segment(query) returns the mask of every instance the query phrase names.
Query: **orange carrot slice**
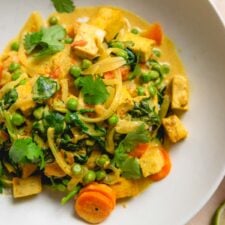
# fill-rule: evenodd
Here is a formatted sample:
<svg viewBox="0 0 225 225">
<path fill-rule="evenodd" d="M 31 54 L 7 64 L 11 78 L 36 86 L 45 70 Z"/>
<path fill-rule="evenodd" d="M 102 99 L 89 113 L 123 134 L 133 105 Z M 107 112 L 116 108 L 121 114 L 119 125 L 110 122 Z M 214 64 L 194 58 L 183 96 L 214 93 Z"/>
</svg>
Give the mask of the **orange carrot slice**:
<svg viewBox="0 0 225 225">
<path fill-rule="evenodd" d="M 109 72 L 105 72 L 104 75 L 104 79 L 114 79 L 115 78 L 115 74 L 111 71 L 107 71 Z"/>
<path fill-rule="evenodd" d="M 155 174 L 149 176 L 150 179 L 154 181 L 159 181 L 166 177 L 169 173 L 171 169 L 172 166 L 170 157 L 168 152 L 165 150 L 161 148 L 161 151 L 163 155 L 165 162 L 165 163 L 161 171 Z"/>
<path fill-rule="evenodd" d="M 86 45 L 88 43 L 84 40 L 78 40 L 80 41 L 76 41 L 71 44 L 71 47 L 81 47 Z"/>
<path fill-rule="evenodd" d="M 101 193 L 99 193 L 95 191 L 88 191 L 86 192 L 80 193 L 75 203 L 74 209 L 78 215 L 79 216 L 86 221 L 94 224 L 99 223 L 106 219 L 110 214 L 113 209 L 113 202 L 107 197 Z"/>
<path fill-rule="evenodd" d="M 113 202 L 113 207 L 115 207 L 116 201 L 116 195 L 114 191 L 113 192 L 112 188 L 105 184 L 100 184 L 95 182 L 93 183 L 92 183 L 83 188 L 80 192 L 81 194 L 85 192 L 95 192 L 100 193 L 104 195 L 108 198 Z"/>
<path fill-rule="evenodd" d="M 153 23 L 155 24 L 151 24 L 150 27 L 141 35 L 143 36 L 150 39 L 155 40 L 156 44 L 159 45 L 162 43 L 163 35 L 163 33 L 161 25 L 157 23 Z"/>
<path fill-rule="evenodd" d="M 150 146 L 149 143 L 139 143 L 131 153 L 130 151 L 130 155 L 134 157 L 140 158 L 145 152 L 147 150 L 148 150 Z"/>
</svg>

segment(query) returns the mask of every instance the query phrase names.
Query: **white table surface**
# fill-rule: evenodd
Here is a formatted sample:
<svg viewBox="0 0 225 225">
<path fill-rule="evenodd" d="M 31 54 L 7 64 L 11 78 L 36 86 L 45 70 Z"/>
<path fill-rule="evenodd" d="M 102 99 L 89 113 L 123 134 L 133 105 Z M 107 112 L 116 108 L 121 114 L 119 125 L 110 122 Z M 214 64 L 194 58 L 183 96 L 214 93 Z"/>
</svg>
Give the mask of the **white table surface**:
<svg viewBox="0 0 225 225">
<path fill-rule="evenodd" d="M 198 214 L 194 216 L 189 223 L 185 224 L 188 225 L 210 225 L 212 217 L 215 211 L 220 204 L 225 201 L 225 177 L 217 190 L 211 198 L 204 207 L 200 210 Z M 225 26 L 225 0 L 211 0 L 212 3 L 216 9 L 220 17 L 224 24 L 224 28 Z"/>
</svg>

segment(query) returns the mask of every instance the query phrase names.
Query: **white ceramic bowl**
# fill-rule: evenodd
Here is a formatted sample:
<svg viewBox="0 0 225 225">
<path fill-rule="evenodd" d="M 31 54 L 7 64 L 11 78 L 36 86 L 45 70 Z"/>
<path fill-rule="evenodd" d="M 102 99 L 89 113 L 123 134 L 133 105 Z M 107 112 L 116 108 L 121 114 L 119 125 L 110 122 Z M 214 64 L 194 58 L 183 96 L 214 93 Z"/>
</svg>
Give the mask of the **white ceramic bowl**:
<svg viewBox="0 0 225 225">
<path fill-rule="evenodd" d="M 149 21 L 159 21 L 163 26 L 166 33 L 176 44 L 190 79 L 191 85 L 191 98 L 190 111 L 184 115 L 183 120 L 190 133 L 187 140 L 173 147 L 172 152 L 173 169 L 169 177 L 161 182 L 155 184 L 139 196 L 128 202 L 126 208 L 119 205 L 109 218 L 103 223 L 107 225 L 138 225 L 184 225 L 206 202 L 215 190 L 224 175 L 225 169 L 225 103 L 225 29 L 209 2 L 205 0 L 147 0 L 91 0 L 76 0 L 77 6 L 110 4 L 122 7 L 135 12 Z M 84 224 L 74 217 L 71 204 L 62 207 L 59 203 L 60 196 L 55 196 L 51 193 L 45 193 L 31 199 L 22 201 L 13 201 L 10 197 L 0 196 L 0 213 L 1 221 L 10 225 L 14 224 L 21 225 L 40 225 Z M 13 0 L 1 1 L 0 14 L 0 48 L 2 49 L 9 39 L 16 35 L 31 11 L 38 10 L 45 15 L 54 10 L 49 0 L 23 0 L 17 1 Z"/>
</svg>

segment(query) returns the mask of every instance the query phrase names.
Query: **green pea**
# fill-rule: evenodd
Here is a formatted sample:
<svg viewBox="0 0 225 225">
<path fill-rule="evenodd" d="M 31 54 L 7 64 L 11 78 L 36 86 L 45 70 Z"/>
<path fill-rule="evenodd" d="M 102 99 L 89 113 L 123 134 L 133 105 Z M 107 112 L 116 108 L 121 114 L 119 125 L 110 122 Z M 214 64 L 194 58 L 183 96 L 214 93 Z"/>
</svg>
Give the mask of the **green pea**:
<svg viewBox="0 0 225 225">
<path fill-rule="evenodd" d="M 81 165 L 76 163 L 76 164 L 73 165 L 72 170 L 73 174 L 76 175 L 80 175 L 82 172 L 82 166 Z"/>
<path fill-rule="evenodd" d="M 143 83 L 148 83 L 151 79 L 150 74 L 149 76 L 149 72 L 145 72 L 141 74 L 140 79 Z"/>
<path fill-rule="evenodd" d="M 161 65 L 161 70 L 162 74 L 168 74 L 170 71 L 170 66 L 166 63 Z"/>
<path fill-rule="evenodd" d="M 74 98 L 70 98 L 67 102 L 66 105 L 68 109 L 72 111 L 76 111 L 78 104 L 78 100 Z"/>
<path fill-rule="evenodd" d="M 68 37 L 63 41 L 67 44 L 71 44 L 73 42 L 73 38 L 69 37 Z"/>
<path fill-rule="evenodd" d="M 105 168 L 110 164 L 110 160 L 108 156 L 109 155 L 104 154 L 100 156 L 96 159 L 96 164 L 101 167 L 104 168 Z"/>
<path fill-rule="evenodd" d="M 53 16 L 49 18 L 49 24 L 51 25 L 55 25 L 59 23 L 57 22 L 59 22 L 57 17 L 55 16 Z"/>
<path fill-rule="evenodd" d="M 16 41 L 12 43 L 11 46 L 11 50 L 16 51 L 20 50 L 19 49 L 19 42 Z"/>
<path fill-rule="evenodd" d="M 43 107 L 39 107 L 35 109 L 33 113 L 33 116 L 37 119 L 39 120 L 42 119 L 44 112 L 44 108 Z"/>
<path fill-rule="evenodd" d="M 156 71 L 161 72 L 161 65 L 160 64 L 156 62 L 152 62 L 151 64 L 150 62 L 151 68 L 151 69 Z"/>
<path fill-rule="evenodd" d="M 71 66 L 71 67 L 69 71 L 70 74 L 75 78 L 79 77 L 81 74 L 81 68 L 79 66 L 75 65 Z"/>
<path fill-rule="evenodd" d="M 131 33 L 135 34 L 139 34 L 141 32 L 136 28 L 132 28 L 131 31 Z"/>
<path fill-rule="evenodd" d="M 125 58 L 123 59 L 128 59 L 128 57 L 129 57 L 127 52 L 125 50 L 121 49 L 117 49 L 114 53 L 118 56 Z"/>
<path fill-rule="evenodd" d="M 13 72 L 11 76 L 13 81 L 17 80 L 21 75 L 23 73 L 19 70 L 15 71 L 14 74 Z"/>
<path fill-rule="evenodd" d="M 20 64 L 15 62 L 12 62 L 9 67 L 8 70 L 10 73 L 13 72 L 14 72 L 20 68 Z"/>
<path fill-rule="evenodd" d="M 150 80 L 157 80 L 155 79 L 159 78 L 160 75 L 158 71 L 153 70 L 149 71 L 149 74 L 148 72 Z"/>
<path fill-rule="evenodd" d="M 154 49 L 152 51 L 155 56 L 159 58 L 161 56 L 161 52 L 160 49 L 156 48 L 152 48 Z"/>
<path fill-rule="evenodd" d="M 18 113 L 14 113 L 12 116 L 11 120 L 13 124 L 13 125 L 17 126 L 21 126 L 25 121 L 24 117 L 20 114 Z"/>
<path fill-rule="evenodd" d="M 116 114 L 112 115 L 108 120 L 108 123 L 111 125 L 116 125 L 118 123 L 119 119 L 117 115 Z"/>
<path fill-rule="evenodd" d="M 155 86 L 151 85 L 148 87 L 149 92 L 151 96 L 155 96 L 157 94 L 157 90 Z"/>
<path fill-rule="evenodd" d="M 94 181 L 95 181 L 96 177 L 96 173 L 94 171 L 90 170 L 89 170 L 85 175 L 83 178 L 83 183 L 86 184 L 90 183 Z"/>
<path fill-rule="evenodd" d="M 84 59 L 81 64 L 81 69 L 84 70 L 89 68 L 92 64 L 92 62 L 90 60 L 86 59 Z"/>
<path fill-rule="evenodd" d="M 138 87 L 137 88 L 137 93 L 140 97 L 141 96 L 145 95 L 145 88 L 140 86 Z"/>
<path fill-rule="evenodd" d="M 100 170 L 96 172 L 96 180 L 99 181 L 103 180 L 106 176 L 107 175 L 105 171 L 104 170 Z"/>
<path fill-rule="evenodd" d="M 114 48 L 117 48 L 124 49 L 124 44 L 122 42 L 118 41 L 114 41 L 110 43 L 110 46 Z"/>
</svg>

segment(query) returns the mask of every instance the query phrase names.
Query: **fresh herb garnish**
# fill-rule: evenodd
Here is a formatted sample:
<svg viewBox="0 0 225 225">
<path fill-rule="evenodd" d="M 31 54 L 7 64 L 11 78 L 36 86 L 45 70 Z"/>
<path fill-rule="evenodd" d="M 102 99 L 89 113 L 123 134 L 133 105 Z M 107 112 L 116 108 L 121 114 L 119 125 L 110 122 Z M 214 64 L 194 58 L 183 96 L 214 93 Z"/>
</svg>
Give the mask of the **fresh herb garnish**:
<svg viewBox="0 0 225 225">
<path fill-rule="evenodd" d="M 40 163 L 40 167 L 43 168 L 44 166 L 44 159 L 42 149 L 33 142 L 31 138 L 24 138 L 22 139 L 18 139 L 14 141 L 9 151 L 9 156 L 14 163 L 30 163 L 28 162 L 35 163 Z"/>
<path fill-rule="evenodd" d="M 82 88 L 81 89 L 81 93 L 83 94 L 84 98 L 84 102 L 87 104 L 95 105 L 104 103 L 107 99 L 109 95 L 108 91 L 107 91 L 106 87 L 101 78 L 95 78 L 94 80 L 93 76 L 84 76 L 86 77 L 81 77 L 79 78 L 78 87 Z"/>
<path fill-rule="evenodd" d="M 1 105 L 3 109 L 7 109 L 8 108 L 14 103 L 15 103 L 18 97 L 18 94 L 15 88 L 13 89 L 12 89 L 5 94 L 2 101 L 1 100 Z"/>
<path fill-rule="evenodd" d="M 42 76 L 40 76 L 35 83 L 32 90 L 33 94 L 33 100 L 37 102 L 41 103 L 45 100 L 49 99 L 51 97 L 57 92 L 59 88 L 58 83 L 54 80 L 50 78 Z"/>
<path fill-rule="evenodd" d="M 51 1 L 53 4 L 57 12 L 63 13 L 64 12 L 69 13 L 74 11 L 75 10 L 75 6 L 72 0 L 51 0 Z"/>
<path fill-rule="evenodd" d="M 59 25 L 55 25 L 48 28 L 42 28 L 40 31 L 26 34 L 24 41 L 24 46 L 27 54 L 32 54 L 33 52 L 34 57 L 38 57 L 38 58 L 52 55 L 64 49 L 64 44 L 62 41 L 65 37 L 66 36 L 66 32 L 64 28 Z"/>
<path fill-rule="evenodd" d="M 128 153 L 132 151 L 138 143 L 145 143 L 149 141 L 149 133 L 145 128 L 143 123 L 142 125 L 138 127 L 135 131 L 129 133 L 120 143 L 118 147 L 115 151 L 115 155 L 113 160 L 116 166 L 120 168 L 122 172 L 122 176 L 123 176 L 128 179 L 137 179 L 141 177 L 141 171 L 138 160 L 135 158 L 128 155 Z"/>
</svg>

